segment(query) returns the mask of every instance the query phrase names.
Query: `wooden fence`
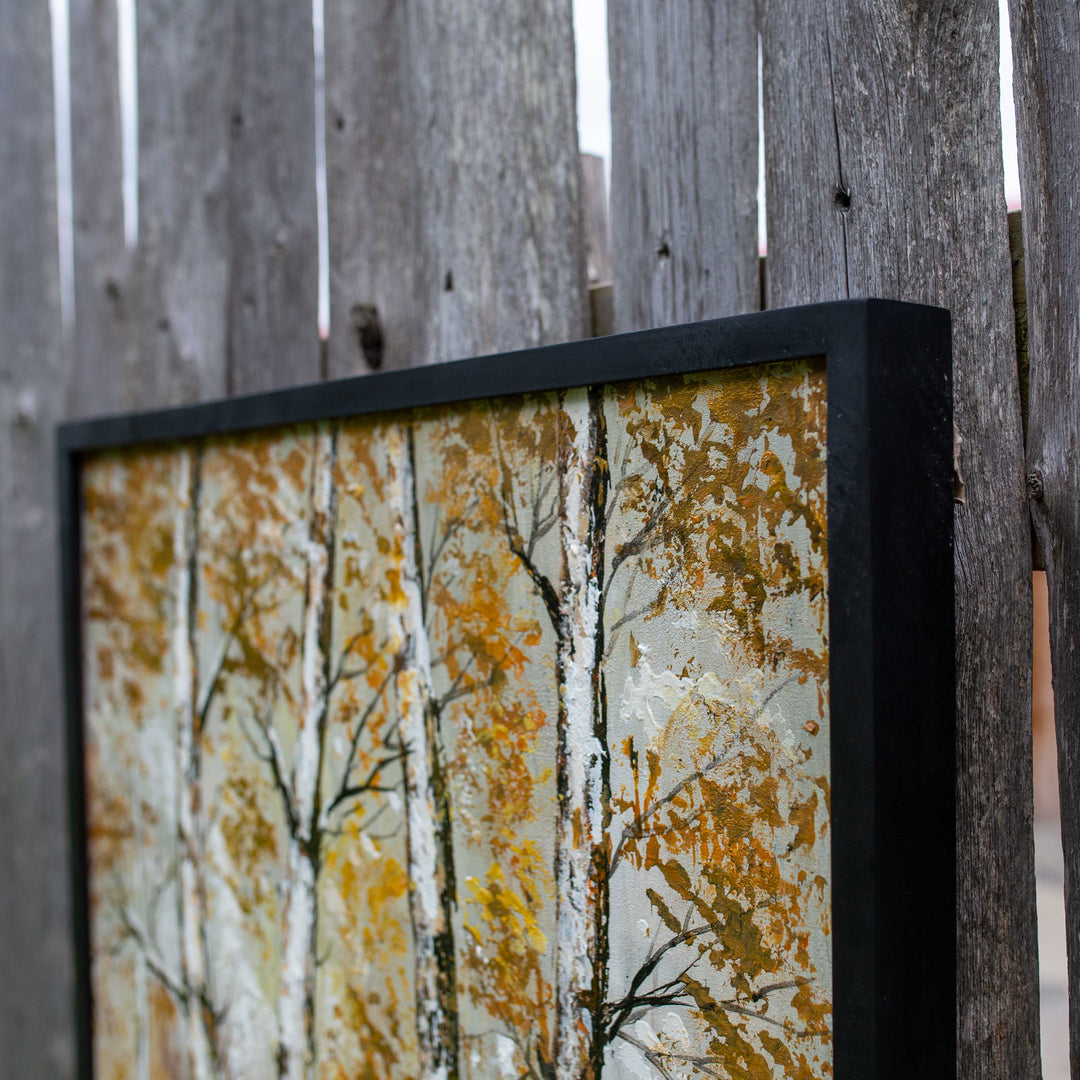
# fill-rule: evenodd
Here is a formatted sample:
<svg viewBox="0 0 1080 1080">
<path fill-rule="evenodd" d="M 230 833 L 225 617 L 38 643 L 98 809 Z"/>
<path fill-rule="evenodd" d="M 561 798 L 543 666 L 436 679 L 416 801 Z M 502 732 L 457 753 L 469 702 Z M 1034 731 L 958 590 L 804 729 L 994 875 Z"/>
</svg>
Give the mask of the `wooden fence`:
<svg viewBox="0 0 1080 1080">
<path fill-rule="evenodd" d="M 124 243 L 116 7 L 112 0 L 70 0 L 75 283 L 74 334 L 61 328 L 49 14 L 46 0 L 0 0 L 0 758 L 0 1074 L 14 1078 L 71 1077 L 74 1058 L 51 428 L 63 416 L 154 406 L 584 336 L 591 329 L 585 229 L 594 273 L 613 272 L 613 325 L 620 330 L 819 300 L 869 294 L 948 305 L 954 313 L 957 445 L 956 590 L 958 638 L 959 1076 L 1027 1080 L 1040 1075 L 1030 726 L 1032 527 L 1048 571 L 1066 878 L 1074 1078 L 1080 1075 L 1080 649 L 1080 284 L 1080 10 L 1076 0 L 1010 0 L 1023 202 L 1030 370 L 1027 416 L 1019 371 L 1000 145 L 997 8 L 990 0 L 758 0 L 609 0 L 613 156 L 609 259 L 594 185 L 582 184 L 575 120 L 573 35 L 569 0 L 325 0 L 325 138 L 331 317 L 328 343 L 317 335 L 317 138 L 312 20 L 308 7 L 285 0 L 138 0 L 138 242 Z M 761 34 L 769 259 L 763 285 L 756 248 L 757 35 Z M 591 295 L 599 320 L 612 292 Z"/>
</svg>

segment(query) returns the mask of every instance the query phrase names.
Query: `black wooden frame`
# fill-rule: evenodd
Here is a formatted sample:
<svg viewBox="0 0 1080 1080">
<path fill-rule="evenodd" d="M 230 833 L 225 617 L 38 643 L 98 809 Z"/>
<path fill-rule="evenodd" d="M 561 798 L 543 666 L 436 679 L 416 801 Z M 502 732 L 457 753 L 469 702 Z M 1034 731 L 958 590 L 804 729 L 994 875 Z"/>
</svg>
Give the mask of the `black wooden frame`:
<svg viewBox="0 0 1080 1080">
<path fill-rule="evenodd" d="M 79 1078 L 91 1080 L 91 1000 L 83 731 L 80 589 L 80 459 L 85 452 L 432 404 L 822 356 L 827 372 L 831 807 L 834 1066 L 837 1080 L 955 1077 L 955 804 L 951 344 L 951 319 L 943 309 L 875 300 L 854 300 L 752 314 L 289 389 L 166 410 L 73 422 L 57 428 L 61 545 Z"/>
</svg>

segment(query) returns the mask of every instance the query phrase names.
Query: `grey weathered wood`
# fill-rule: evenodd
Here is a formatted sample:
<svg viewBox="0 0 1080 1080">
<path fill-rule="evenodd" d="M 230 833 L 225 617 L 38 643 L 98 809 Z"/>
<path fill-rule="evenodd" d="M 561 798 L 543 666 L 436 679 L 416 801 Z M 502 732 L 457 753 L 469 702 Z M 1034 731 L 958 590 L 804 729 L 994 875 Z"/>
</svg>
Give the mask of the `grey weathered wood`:
<svg viewBox="0 0 1080 1080">
<path fill-rule="evenodd" d="M 467 6 L 441 0 L 394 6 L 375 0 L 327 0 L 326 15 L 328 205 L 330 218 L 331 296 L 330 374 L 370 370 L 374 361 L 396 367 L 585 336 L 588 328 L 570 5 L 562 0 Z"/>
<path fill-rule="evenodd" d="M 230 274 L 230 390 L 235 392 L 271 389 L 321 378 L 317 320 L 318 248 L 316 217 L 314 48 L 311 5 L 288 0 L 233 1 L 233 61 L 229 124 L 231 134 L 229 188 Z"/>
<path fill-rule="evenodd" d="M 0 330 L 4 343 L 0 353 L 0 812 L 5 827 L 0 851 L 0 1045 L 0 1075 L 36 1080 L 71 1077 L 73 1069 L 72 955 L 69 911 L 66 782 L 64 759 L 56 542 L 56 500 L 53 482 L 53 425 L 62 415 L 65 374 L 61 348 L 52 79 L 48 4 L 0 0 Z"/>
<path fill-rule="evenodd" d="M 419 362 L 416 353 L 425 338 L 431 298 L 420 286 L 422 220 L 419 213 L 417 153 L 410 103 L 411 60 L 404 5 L 372 0 L 327 0 L 325 7 L 326 123 L 330 285 L 329 375 L 338 376 L 386 368 L 401 368 Z"/>
<path fill-rule="evenodd" d="M 139 0 L 137 11 L 139 130 L 139 234 L 137 268 L 139 275 L 138 362 L 127 383 L 123 407 L 175 404 L 224 395 L 228 384 L 230 254 L 229 119 L 231 72 L 231 3 L 214 0 Z"/>
<path fill-rule="evenodd" d="M 99 0 L 70 0 L 72 157 L 73 240 L 75 280 L 75 325 L 68 400 L 68 415 L 92 415 L 119 409 L 138 399 L 131 394 L 136 365 L 137 297 L 133 253 L 125 246 L 124 225 L 122 138 L 116 3 Z"/>
<path fill-rule="evenodd" d="M 611 251 L 610 218 L 604 158 L 595 154 L 583 153 L 581 157 L 582 177 L 582 197 L 587 258 L 587 279 L 590 286 L 611 282 L 613 273 Z"/>
<path fill-rule="evenodd" d="M 1030 0 L 1010 0 L 1014 61 L 1014 82 L 1023 213 L 1030 368 L 1030 406 L 1028 426 L 1027 461 L 1030 507 L 1047 574 L 1063 850 L 1065 866 L 1066 929 L 1069 973 L 1071 1075 L 1080 1077 L 1080 630 L 1080 266 L 1080 204 L 1077 197 L 1077 177 L 1080 172 L 1080 5 L 1075 1 L 1036 4 Z"/>
<path fill-rule="evenodd" d="M 584 337 L 588 332 L 576 115 L 572 10 L 567 0 L 511 0 L 498 4 L 463 5 L 452 0 L 427 0 L 409 6 L 415 72 L 414 93 L 416 131 L 421 134 L 419 192 L 428 238 L 435 241 L 434 256 L 425 263 L 427 290 L 435 295 L 435 334 L 421 360 L 443 360 L 481 352 Z"/>
<path fill-rule="evenodd" d="M 140 176 L 138 364 L 128 387 L 129 404 L 164 404 L 316 380 L 321 375 L 317 330 L 317 250 L 315 208 L 313 39 L 310 8 L 282 1 L 253 5 L 237 0 L 138 0 L 138 35 Z"/>
<path fill-rule="evenodd" d="M 1038 987 L 1032 823 L 1031 727 L 1031 560 L 1022 466 L 1021 424 L 1000 144 L 997 7 L 990 1 L 912 5 L 898 0 L 834 0 L 828 4 L 766 0 L 762 12 L 768 217 L 768 299 L 771 306 L 865 294 L 947 305 L 953 309 L 955 402 L 965 501 L 956 507 L 956 584 L 958 740 L 958 1076 L 1028 1080 L 1040 1074 Z"/>
<path fill-rule="evenodd" d="M 757 249 L 757 45 L 754 4 L 708 0 L 611 0 L 608 7 L 612 116 L 612 157 L 611 194 L 616 330 L 625 330 L 757 310 L 759 303 Z"/>
</svg>

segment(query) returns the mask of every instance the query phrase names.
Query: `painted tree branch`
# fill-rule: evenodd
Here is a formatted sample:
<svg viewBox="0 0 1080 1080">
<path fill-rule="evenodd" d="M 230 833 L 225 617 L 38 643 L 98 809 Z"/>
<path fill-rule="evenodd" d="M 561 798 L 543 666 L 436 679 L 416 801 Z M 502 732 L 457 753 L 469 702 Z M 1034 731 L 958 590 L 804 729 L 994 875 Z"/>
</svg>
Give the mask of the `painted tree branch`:
<svg viewBox="0 0 1080 1080">
<path fill-rule="evenodd" d="M 619 1001 L 608 1005 L 607 1010 L 609 1015 L 614 1014 L 606 1030 L 605 1036 L 608 1042 L 615 1038 L 635 1008 L 647 1002 L 651 1005 L 675 1002 L 683 997 L 685 990 L 673 996 L 663 995 L 656 999 L 639 996 L 638 992 L 645 982 L 670 951 L 706 933 L 714 932 L 717 928 L 715 924 L 706 924 L 701 926 L 685 930 L 674 936 L 658 949 L 652 950 L 647 960 L 639 969 L 631 981 L 627 994 Z"/>
<path fill-rule="evenodd" d="M 255 756 L 270 769 L 272 783 L 281 803 L 283 815 L 290 835 L 295 835 L 298 829 L 298 819 L 294 798 L 288 778 L 288 773 L 283 750 L 276 732 L 268 718 L 252 715 L 251 722 L 262 737 L 265 749 L 261 749 L 258 743 L 245 727 L 244 733 Z"/>
<path fill-rule="evenodd" d="M 372 767 L 364 781 L 357 785 L 351 783 L 360 741 L 376 709 L 382 702 L 394 674 L 392 668 L 384 678 L 374 696 L 365 708 L 356 724 L 350 739 L 349 748 L 335 794 L 323 808 L 320 814 L 317 827 L 320 832 L 327 827 L 330 817 L 336 808 L 350 799 L 371 791 L 391 790 L 375 784 L 375 779 L 382 770 L 395 762 L 403 760 L 407 750 L 401 748 L 381 759 Z"/>
<path fill-rule="evenodd" d="M 171 971 L 156 945 L 140 922 L 128 906 L 123 905 L 119 908 L 118 915 L 126 933 L 141 951 L 150 971 L 181 1007 L 186 1010 L 189 1006 L 194 995 L 190 986 L 183 981 L 181 974 Z"/>
<path fill-rule="evenodd" d="M 527 546 L 518 529 L 516 522 L 511 519 L 505 499 L 503 505 L 505 530 L 510 550 L 520 561 L 534 584 L 553 625 L 557 628 L 560 620 L 559 597 L 552 583 L 538 568 L 533 560 L 530 552 L 533 545 L 532 536 Z"/>
</svg>

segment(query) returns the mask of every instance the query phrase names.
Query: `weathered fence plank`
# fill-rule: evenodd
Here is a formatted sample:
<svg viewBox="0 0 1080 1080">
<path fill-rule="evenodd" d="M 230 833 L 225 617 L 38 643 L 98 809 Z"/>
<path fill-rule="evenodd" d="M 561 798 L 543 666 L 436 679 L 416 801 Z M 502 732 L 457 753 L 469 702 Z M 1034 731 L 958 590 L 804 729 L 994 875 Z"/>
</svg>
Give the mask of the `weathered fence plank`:
<svg viewBox="0 0 1080 1080">
<path fill-rule="evenodd" d="M 396 367 L 585 336 L 588 326 L 574 94 L 572 19 L 569 5 L 558 0 L 464 7 L 441 0 L 406 6 L 329 0 L 326 6 L 328 174 L 331 251 L 331 374 L 339 375 L 383 364 Z"/>
<path fill-rule="evenodd" d="M 442 360 L 488 351 L 585 337 L 588 331 L 576 114 L 572 10 L 565 0 L 512 0 L 506 3 L 465 6 L 448 0 L 426 0 L 410 7 L 415 69 L 415 129 L 420 135 L 420 205 L 433 255 L 426 263 L 426 288 L 437 297 L 434 314 L 438 333 L 418 360 Z"/>
<path fill-rule="evenodd" d="M 962 502 L 956 506 L 956 572 L 958 751 L 958 1076 L 1028 1080 L 1040 1074 L 1038 988 L 1032 824 L 1031 727 L 1031 558 L 1022 466 L 1021 424 L 1000 145 L 997 5 L 932 3 L 916 7 L 894 0 L 849 0 L 818 6 L 765 0 L 762 27 L 768 214 L 768 303 L 774 306 L 863 294 L 949 305 L 954 319 L 955 418 L 961 440 Z"/>
<path fill-rule="evenodd" d="M 139 128 L 140 199 L 138 268 L 140 293 L 138 366 L 128 391 L 129 404 L 164 404 L 316 380 L 321 376 L 317 331 L 317 243 L 315 206 L 314 83 L 311 11 L 300 4 L 251 5 L 235 2 L 140 0 L 138 11 Z"/>
<path fill-rule="evenodd" d="M 231 74 L 231 4 L 212 0 L 139 0 L 137 22 L 139 130 L 139 216 L 137 270 L 139 275 L 138 360 L 120 407 L 162 405 L 222 396 L 228 388 L 229 302 L 230 271 L 229 114 Z"/>
<path fill-rule="evenodd" d="M 311 5 L 287 0 L 262 0 L 258 5 L 236 0 L 227 6 L 233 10 L 232 83 L 228 123 L 231 134 L 229 162 L 230 294 L 230 390 L 234 392 L 264 390 L 321 378 L 317 320 L 318 250 L 316 214 L 314 49 Z"/>
<path fill-rule="evenodd" d="M 52 78 L 48 4 L 0 0 L 0 233 L 5 248 L 0 264 L 0 322 L 4 343 L 0 356 L 0 760 L 3 764 L 0 799 L 5 838 L 0 848 L 0 997 L 0 1075 L 31 1080 L 70 1076 L 73 1060 L 72 969 L 68 891 L 66 783 L 63 748 L 55 489 L 53 483 L 53 426 L 62 414 L 65 376 L 61 345 Z"/>
<path fill-rule="evenodd" d="M 611 198 L 615 296 L 615 329 L 621 331 L 755 310 L 759 307 L 757 244 L 757 41 L 754 4 L 719 4 L 702 0 L 673 4 L 658 0 L 611 0 L 608 11 L 612 115 Z"/>
<path fill-rule="evenodd" d="M 1065 863 L 1066 922 L 1070 994 L 1069 998 L 1071 1075 L 1080 1077 L 1080 645 L 1076 623 L 1080 615 L 1080 210 L 1076 190 L 1080 161 L 1080 7 L 1075 3 L 1037 4 L 1030 0 L 1010 0 L 1024 233 L 1030 385 L 1027 455 L 1028 492 L 1033 519 L 1047 575 L 1063 850 Z"/>
<path fill-rule="evenodd" d="M 419 214 L 417 147 L 410 107 L 411 70 L 405 6 L 374 0 L 325 0 L 327 186 L 330 280 L 330 328 L 328 374 L 333 377 L 386 368 L 401 368 L 418 362 L 415 353 L 425 338 L 431 297 L 420 288 L 419 258 L 424 229 Z"/>
<path fill-rule="evenodd" d="M 130 401 L 136 369 L 137 296 L 135 292 L 134 259 L 125 242 L 124 221 L 122 127 L 118 51 L 117 5 L 99 0 L 70 0 L 71 53 L 72 183 L 74 242 L 75 326 L 68 397 L 68 415 L 88 415 L 121 409 Z"/>
</svg>

